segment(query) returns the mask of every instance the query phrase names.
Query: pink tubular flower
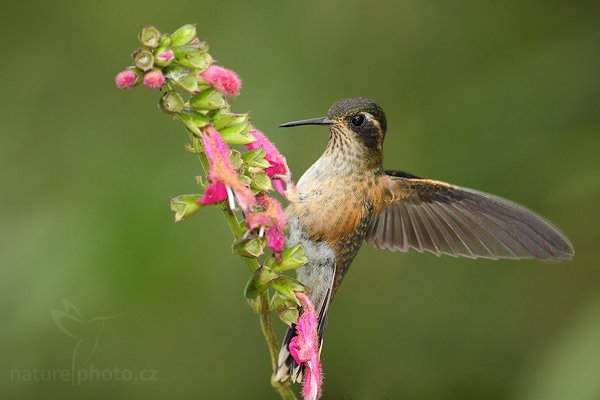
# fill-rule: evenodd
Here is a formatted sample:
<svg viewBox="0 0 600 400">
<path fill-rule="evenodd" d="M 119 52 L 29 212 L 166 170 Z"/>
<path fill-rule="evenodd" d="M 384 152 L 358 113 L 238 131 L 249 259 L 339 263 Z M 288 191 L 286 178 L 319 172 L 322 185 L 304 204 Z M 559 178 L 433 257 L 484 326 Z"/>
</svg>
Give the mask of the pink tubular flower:
<svg viewBox="0 0 600 400">
<path fill-rule="evenodd" d="M 267 246 L 271 249 L 278 259 L 280 259 L 284 244 L 285 214 L 281 205 L 277 200 L 263 193 L 256 197 L 258 203 L 265 210 L 261 212 L 251 212 L 246 214 L 246 220 L 250 230 L 261 228 L 261 233 L 264 231 L 267 237 Z"/>
<path fill-rule="evenodd" d="M 137 74 L 129 69 L 125 69 L 116 75 L 115 80 L 116 86 L 120 89 L 126 89 L 131 88 L 136 85 L 137 78 Z"/>
<path fill-rule="evenodd" d="M 300 300 L 303 308 L 303 312 L 296 324 L 296 331 L 297 335 L 291 339 L 289 346 L 290 353 L 294 359 L 299 364 L 304 363 L 305 367 L 305 373 L 303 379 L 303 389 L 302 391 L 304 399 L 314 400 L 318 399 L 321 393 L 322 379 L 322 371 L 319 356 L 319 347 L 317 331 L 318 325 L 318 318 L 313 305 L 308 296 L 301 292 L 295 292 L 296 297 Z"/>
<path fill-rule="evenodd" d="M 174 54 L 172 50 L 166 50 L 168 51 L 164 51 L 158 54 L 157 57 L 165 60 L 166 61 L 172 60 L 174 58 Z"/>
<path fill-rule="evenodd" d="M 220 66 L 212 65 L 202 73 L 200 75 L 204 80 L 218 91 L 229 96 L 238 96 L 241 88 L 241 81 L 235 72 Z"/>
<path fill-rule="evenodd" d="M 252 205 L 256 204 L 256 200 L 252 192 L 239 178 L 231 162 L 229 154 L 229 150 L 219 134 L 212 125 L 209 125 L 202 129 L 202 143 L 209 162 L 209 169 L 208 176 L 211 182 L 207 188 L 202 199 L 197 202 L 203 204 L 210 204 L 221 201 L 228 198 L 230 206 L 233 210 L 235 206 L 234 193 L 242 210 L 247 211 Z"/>
<path fill-rule="evenodd" d="M 284 232 L 281 226 L 277 225 L 270 228 L 266 229 L 267 245 L 271 251 L 275 254 L 278 261 L 281 261 L 281 254 L 283 250 L 284 246 L 285 237 Z"/>
<path fill-rule="evenodd" d="M 256 140 L 253 142 L 245 145 L 248 150 L 253 150 L 262 147 L 266 154 L 265 159 L 271 166 L 265 169 L 265 171 L 272 181 L 273 187 L 281 194 L 285 197 L 285 191 L 291 179 L 291 175 L 286 160 L 271 141 L 261 132 L 254 127 L 250 133 Z"/>
<path fill-rule="evenodd" d="M 152 89 L 158 89 L 162 87 L 165 81 L 165 77 L 160 70 L 153 70 L 146 73 L 143 80 L 144 85 Z"/>
</svg>

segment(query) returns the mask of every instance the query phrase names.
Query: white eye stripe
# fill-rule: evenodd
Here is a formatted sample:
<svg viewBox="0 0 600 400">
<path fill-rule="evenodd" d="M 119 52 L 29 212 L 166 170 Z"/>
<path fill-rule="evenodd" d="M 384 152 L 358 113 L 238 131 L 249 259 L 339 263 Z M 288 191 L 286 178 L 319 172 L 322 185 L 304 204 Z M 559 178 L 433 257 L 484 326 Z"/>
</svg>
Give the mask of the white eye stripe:
<svg viewBox="0 0 600 400">
<path fill-rule="evenodd" d="M 376 127 L 380 128 L 380 124 L 378 120 L 371 115 L 370 113 L 364 112 L 363 114 L 368 122 L 370 122 L 377 126 Z"/>
</svg>

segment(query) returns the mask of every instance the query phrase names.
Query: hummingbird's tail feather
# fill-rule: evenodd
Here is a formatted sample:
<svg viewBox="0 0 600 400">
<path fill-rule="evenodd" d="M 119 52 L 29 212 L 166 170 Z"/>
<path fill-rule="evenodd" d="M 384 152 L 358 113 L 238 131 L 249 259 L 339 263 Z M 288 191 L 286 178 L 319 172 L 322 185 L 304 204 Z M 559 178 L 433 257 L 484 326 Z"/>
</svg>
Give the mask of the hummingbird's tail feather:
<svg viewBox="0 0 600 400">
<path fill-rule="evenodd" d="M 274 380 L 283 382 L 290 378 L 293 383 L 302 382 L 304 367 L 296 362 L 290 353 L 289 348 L 290 341 L 296 334 L 296 325 L 292 324 L 288 329 L 285 334 L 278 358 L 278 367 Z M 324 301 L 319 308 L 318 325 L 317 333 L 319 342 L 319 354 L 322 349 L 324 335 L 327 324 L 328 315 L 328 311 L 331 299 L 331 289 L 329 289 L 325 297 Z"/>
</svg>

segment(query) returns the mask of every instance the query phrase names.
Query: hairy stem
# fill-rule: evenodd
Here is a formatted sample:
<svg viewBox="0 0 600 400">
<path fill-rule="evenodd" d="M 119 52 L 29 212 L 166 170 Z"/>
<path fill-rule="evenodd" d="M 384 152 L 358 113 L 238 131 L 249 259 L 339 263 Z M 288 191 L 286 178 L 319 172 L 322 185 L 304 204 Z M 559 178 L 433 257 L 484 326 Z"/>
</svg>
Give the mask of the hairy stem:
<svg viewBox="0 0 600 400">
<path fill-rule="evenodd" d="M 266 291 L 259 296 L 259 305 L 260 309 L 259 313 L 261 329 L 267 345 L 270 355 L 272 371 L 271 385 L 278 393 L 283 400 L 296 400 L 297 398 L 291 388 L 289 380 L 285 382 L 275 381 L 273 378 L 277 370 L 277 364 L 279 352 L 279 345 L 272 325 L 269 293 Z M 235 239 L 238 240 L 243 236 L 244 230 L 241 226 L 239 221 L 226 202 L 222 202 L 219 206 Z M 261 267 L 256 259 L 243 257 L 243 259 L 252 273 Z M 205 172 L 208 171 L 208 161 L 203 153 L 198 155 Z M 193 138 L 192 134 L 188 131 L 191 140 Z"/>
<path fill-rule="evenodd" d="M 279 346 L 272 324 L 269 294 L 265 291 L 259 297 L 260 310 L 259 313 L 261 329 L 265 339 L 270 355 L 272 371 L 272 377 L 276 373 L 278 364 Z M 238 239 L 243 235 L 243 230 L 240 226 L 236 216 L 229 208 L 227 204 L 223 203 L 220 207 L 235 238 Z M 281 382 L 271 379 L 271 383 L 273 387 L 279 394 L 282 399 L 287 400 L 295 400 L 296 397 L 290 386 L 289 382 Z M 243 258 L 251 271 L 257 270 L 260 266 L 256 259 L 252 258 Z"/>
</svg>

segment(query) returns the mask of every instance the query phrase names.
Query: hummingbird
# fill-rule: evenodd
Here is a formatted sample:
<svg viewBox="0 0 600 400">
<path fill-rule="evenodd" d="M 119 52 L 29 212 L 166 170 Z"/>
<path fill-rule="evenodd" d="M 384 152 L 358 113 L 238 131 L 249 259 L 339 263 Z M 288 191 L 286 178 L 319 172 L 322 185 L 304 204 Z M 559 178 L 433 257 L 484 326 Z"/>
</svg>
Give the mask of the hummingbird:
<svg viewBox="0 0 600 400">
<path fill-rule="evenodd" d="M 524 207 L 497 196 L 396 170 L 383 169 L 383 145 L 387 129 L 386 117 L 382 108 L 372 100 L 361 97 L 340 99 L 332 105 L 325 117 L 288 122 L 279 127 L 295 127 L 309 125 L 320 125 L 329 127 L 330 136 L 325 152 L 300 178 L 295 189 L 288 191 L 289 206 L 286 210 L 288 229 L 288 245 L 302 244 L 309 262 L 298 270 L 298 280 L 303 283 L 318 315 L 318 336 L 321 350 L 330 304 L 361 245 L 366 242 L 380 249 L 405 252 L 410 250 L 457 257 L 496 259 L 535 259 L 547 261 L 570 260 L 574 255 L 574 249 L 568 238 L 549 222 Z M 295 362 L 288 349 L 290 340 L 296 334 L 293 324 L 286 333 L 279 356 L 275 380 L 297 382 L 302 380 L 302 367 Z"/>
</svg>

